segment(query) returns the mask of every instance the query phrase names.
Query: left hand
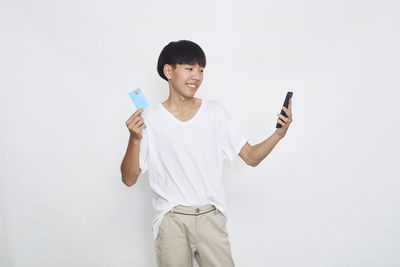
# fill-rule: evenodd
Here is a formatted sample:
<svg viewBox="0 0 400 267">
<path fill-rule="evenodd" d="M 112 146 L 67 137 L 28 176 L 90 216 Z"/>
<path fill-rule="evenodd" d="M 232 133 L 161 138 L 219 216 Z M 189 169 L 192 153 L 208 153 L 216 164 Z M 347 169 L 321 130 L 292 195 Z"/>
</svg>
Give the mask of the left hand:
<svg viewBox="0 0 400 267">
<path fill-rule="evenodd" d="M 279 113 L 277 114 L 278 116 L 277 122 L 283 126 L 281 128 L 277 128 L 275 132 L 280 138 L 283 138 L 285 136 L 289 126 L 293 120 L 292 116 L 292 112 L 291 108 L 292 98 L 290 98 L 289 101 L 288 107 L 287 109 L 284 105 L 282 108 L 288 117 L 287 118 L 283 115 Z"/>
</svg>

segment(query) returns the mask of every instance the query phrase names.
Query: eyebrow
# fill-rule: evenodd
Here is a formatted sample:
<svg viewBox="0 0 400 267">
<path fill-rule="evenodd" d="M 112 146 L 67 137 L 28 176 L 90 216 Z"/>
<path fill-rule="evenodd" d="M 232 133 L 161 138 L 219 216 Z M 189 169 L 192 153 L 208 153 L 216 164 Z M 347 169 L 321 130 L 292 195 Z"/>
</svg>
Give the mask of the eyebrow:
<svg viewBox="0 0 400 267">
<path fill-rule="evenodd" d="M 196 65 L 184 64 L 187 66 L 194 67 Z M 199 66 L 199 68 L 205 69 L 205 67 Z"/>
</svg>

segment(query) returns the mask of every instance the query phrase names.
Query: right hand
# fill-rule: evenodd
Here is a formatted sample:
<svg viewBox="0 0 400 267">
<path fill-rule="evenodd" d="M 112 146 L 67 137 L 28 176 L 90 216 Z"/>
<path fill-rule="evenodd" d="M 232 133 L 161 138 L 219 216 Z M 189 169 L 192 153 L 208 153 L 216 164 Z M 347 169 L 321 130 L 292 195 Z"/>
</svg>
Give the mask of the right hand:
<svg viewBox="0 0 400 267">
<path fill-rule="evenodd" d="M 142 134 L 142 130 L 147 127 L 146 126 L 144 123 L 143 119 L 141 116 L 142 113 L 144 109 L 143 108 L 138 110 L 126 121 L 126 126 L 127 126 L 129 130 L 131 135 L 134 139 L 141 140 L 143 136 Z"/>
</svg>

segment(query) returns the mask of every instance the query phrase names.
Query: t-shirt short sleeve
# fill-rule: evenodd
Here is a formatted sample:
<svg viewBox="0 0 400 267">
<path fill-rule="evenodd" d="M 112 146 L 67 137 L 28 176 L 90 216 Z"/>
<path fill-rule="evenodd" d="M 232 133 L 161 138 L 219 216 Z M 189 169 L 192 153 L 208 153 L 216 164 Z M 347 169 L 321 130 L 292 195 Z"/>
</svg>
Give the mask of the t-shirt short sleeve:
<svg viewBox="0 0 400 267">
<path fill-rule="evenodd" d="M 238 129 L 236 125 L 233 121 L 231 117 L 223 106 L 221 104 L 222 110 L 221 122 L 222 130 L 221 141 L 223 154 L 224 158 L 228 159 L 229 162 L 232 166 L 241 149 L 245 145 L 248 140 L 247 136 L 244 136 L 243 132 Z"/>
<path fill-rule="evenodd" d="M 140 143 L 139 159 L 140 175 L 146 172 L 148 168 L 149 156 L 149 145 L 147 129 L 145 127 L 142 131 L 142 134 L 143 136 Z"/>
</svg>

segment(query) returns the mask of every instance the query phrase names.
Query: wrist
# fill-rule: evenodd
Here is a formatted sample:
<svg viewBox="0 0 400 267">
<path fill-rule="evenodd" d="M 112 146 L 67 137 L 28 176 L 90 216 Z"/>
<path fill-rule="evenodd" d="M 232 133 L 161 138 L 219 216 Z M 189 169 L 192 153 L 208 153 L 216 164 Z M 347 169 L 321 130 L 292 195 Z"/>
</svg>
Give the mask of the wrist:
<svg viewBox="0 0 400 267">
<path fill-rule="evenodd" d="M 136 143 L 140 143 L 141 141 L 141 139 L 137 138 L 139 137 L 136 137 L 132 134 L 131 133 L 130 138 L 132 141 L 132 142 Z"/>
<path fill-rule="evenodd" d="M 276 139 L 277 137 L 278 141 L 282 139 L 284 136 L 280 135 L 278 132 L 278 130 L 274 130 L 276 131 L 272 134 L 275 136 Z"/>
</svg>

